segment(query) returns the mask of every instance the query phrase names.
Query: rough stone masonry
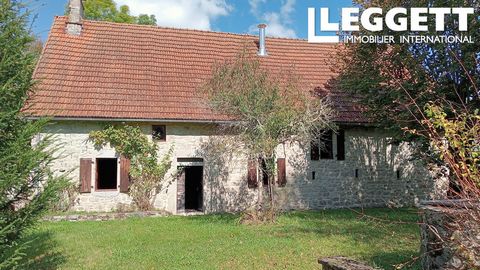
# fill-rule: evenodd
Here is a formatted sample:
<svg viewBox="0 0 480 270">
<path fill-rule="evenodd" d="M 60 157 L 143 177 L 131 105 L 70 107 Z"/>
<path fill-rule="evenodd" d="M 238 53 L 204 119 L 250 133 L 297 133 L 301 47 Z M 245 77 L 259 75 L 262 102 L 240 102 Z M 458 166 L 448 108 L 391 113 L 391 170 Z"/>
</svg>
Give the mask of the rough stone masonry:
<svg viewBox="0 0 480 270">
<path fill-rule="evenodd" d="M 287 159 L 286 169 L 287 179 L 285 187 L 277 187 L 275 197 L 281 209 L 317 209 L 350 207 L 409 206 L 417 204 L 421 200 L 443 198 L 446 181 L 435 181 L 434 177 L 420 161 L 411 161 L 412 147 L 405 143 L 397 145 L 389 143 L 388 134 L 371 128 L 358 127 L 345 129 L 345 160 L 336 160 L 336 137 L 333 136 L 334 157 L 330 159 L 310 160 L 309 150 L 296 145 L 279 146 L 277 155 Z M 157 142 L 161 153 L 165 153 L 173 146 L 174 150 L 172 167 L 167 174 L 167 184 L 155 198 L 155 208 L 177 214 L 177 170 L 181 159 L 196 158 L 204 168 L 203 181 L 202 208 L 205 213 L 243 210 L 253 205 L 257 198 L 257 188 L 248 188 L 247 183 L 247 159 L 239 152 L 220 152 L 215 149 L 215 145 L 221 142 L 221 138 L 213 134 L 213 125 L 189 123 L 166 123 L 166 142 Z M 55 135 L 57 143 L 61 144 L 63 150 L 53 167 L 55 171 L 62 172 L 73 170 L 70 176 L 73 182 L 79 183 L 79 164 L 81 158 L 118 158 L 118 154 L 108 147 L 98 151 L 88 139 L 88 132 L 101 129 L 106 123 L 91 121 L 59 121 L 49 127 L 46 133 Z M 80 211 L 112 211 L 131 203 L 130 197 L 118 189 L 110 190 L 97 190 L 93 184 L 90 192 L 79 194 L 73 209 Z M 152 130 L 152 123 L 142 123 L 141 127 L 144 133 L 151 138 Z M 96 167 L 92 165 L 92 177 L 96 175 Z"/>
</svg>

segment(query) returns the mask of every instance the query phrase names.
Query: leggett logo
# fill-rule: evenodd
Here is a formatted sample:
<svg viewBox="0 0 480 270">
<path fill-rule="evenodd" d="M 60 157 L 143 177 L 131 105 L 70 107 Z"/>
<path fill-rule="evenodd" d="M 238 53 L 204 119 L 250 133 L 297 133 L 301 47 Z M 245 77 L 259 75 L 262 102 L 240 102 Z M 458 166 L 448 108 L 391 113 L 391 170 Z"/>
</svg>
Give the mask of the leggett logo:
<svg viewBox="0 0 480 270">
<path fill-rule="evenodd" d="M 433 8 L 424 8 L 418 7 L 409 9 L 400 7 L 392 8 L 384 15 L 383 9 L 374 7 L 363 10 L 360 15 L 360 8 L 342 8 L 341 17 L 341 28 L 339 23 L 334 23 L 329 21 L 329 8 L 320 8 L 319 32 L 330 31 L 358 32 L 360 29 L 360 25 L 365 29 L 372 32 L 376 32 L 383 31 L 384 23 L 389 30 L 396 32 L 400 32 L 407 31 L 420 33 L 429 31 L 428 21 L 429 17 L 435 17 L 435 31 L 440 32 L 445 31 L 445 20 L 446 16 L 453 16 L 457 23 L 458 29 L 460 32 L 468 31 L 468 16 L 474 13 L 474 8 L 445 8 L 441 7 Z M 457 42 L 464 43 L 473 43 L 472 36 L 442 35 L 407 35 L 401 36 L 396 40 L 394 36 L 390 35 L 383 36 L 367 35 L 344 35 L 341 42 L 350 43 L 451 43 Z M 317 12 L 316 8 L 308 8 L 308 42 L 313 43 L 337 43 L 341 41 L 340 36 L 316 35 L 317 16 Z"/>
</svg>

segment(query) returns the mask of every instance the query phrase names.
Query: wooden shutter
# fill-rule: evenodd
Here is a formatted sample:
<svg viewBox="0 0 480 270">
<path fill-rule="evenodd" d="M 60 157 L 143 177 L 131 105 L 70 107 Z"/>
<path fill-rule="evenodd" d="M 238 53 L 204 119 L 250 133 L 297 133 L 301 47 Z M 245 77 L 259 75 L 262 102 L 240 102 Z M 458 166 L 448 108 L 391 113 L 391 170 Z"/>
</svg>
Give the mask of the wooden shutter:
<svg viewBox="0 0 480 270">
<path fill-rule="evenodd" d="M 345 134 L 344 130 L 340 130 L 338 134 L 337 135 L 337 160 L 345 160 Z"/>
<path fill-rule="evenodd" d="M 311 148 L 310 152 L 311 156 L 311 160 L 319 160 L 320 152 L 319 145 L 317 141 L 315 140 L 314 139 L 311 143 Z"/>
<path fill-rule="evenodd" d="M 130 169 L 130 161 L 128 158 L 122 157 L 120 159 L 120 192 L 125 193 L 127 193 L 129 189 L 130 181 L 130 177 L 129 173 Z"/>
<path fill-rule="evenodd" d="M 257 162 L 254 160 L 249 160 L 248 163 L 248 172 L 247 177 L 248 187 L 250 188 L 254 188 L 258 187 L 257 172 Z"/>
<path fill-rule="evenodd" d="M 91 192 L 91 188 L 92 168 L 92 159 L 88 158 L 84 158 L 80 159 L 80 192 L 83 193 L 89 193 Z"/>
<path fill-rule="evenodd" d="M 279 187 L 284 187 L 286 184 L 286 162 L 285 158 L 278 158 L 277 161 L 277 182 Z"/>
</svg>

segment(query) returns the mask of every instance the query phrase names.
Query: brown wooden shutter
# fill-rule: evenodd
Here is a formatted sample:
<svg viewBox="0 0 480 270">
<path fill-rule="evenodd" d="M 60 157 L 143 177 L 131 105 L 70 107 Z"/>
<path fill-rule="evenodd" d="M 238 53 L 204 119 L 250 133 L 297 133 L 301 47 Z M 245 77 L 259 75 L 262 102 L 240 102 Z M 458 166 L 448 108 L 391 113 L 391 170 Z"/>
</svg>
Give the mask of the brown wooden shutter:
<svg viewBox="0 0 480 270">
<path fill-rule="evenodd" d="M 128 158 L 122 157 L 120 159 L 120 192 L 125 193 L 126 193 L 129 191 L 130 179 L 129 170 L 130 172 L 130 161 Z"/>
<path fill-rule="evenodd" d="M 80 192 L 83 193 L 89 193 L 91 192 L 91 188 L 92 168 L 92 159 L 88 158 L 81 158 L 80 161 Z"/>
<path fill-rule="evenodd" d="M 311 148 L 310 152 L 311 156 L 311 160 L 319 160 L 320 155 L 319 142 L 318 144 L 317 140 L 313 140 L 312 142 L 311 140 Z"/>
<path fill-rule="evenodd" d="M 257 172 L 257 164 L 256 160 L 249 160 L 248 163 L 248 173 L 247 177 L 248 187 L 250 188 L 254 188 L 258 187 Z"/>
<path fill-rule="evenodd" d="M 343 130 L 339 130 L 339 132 L 337 135 L 337 160 L 345 160 L 345 131 Z"/>
<path fill-rule="evenodd" d="M 277 161 L 277 182 L 279 187 L 284 187 L 286 184 L 286 162 L 285 158 L 278 158 Z"/>
</svg>

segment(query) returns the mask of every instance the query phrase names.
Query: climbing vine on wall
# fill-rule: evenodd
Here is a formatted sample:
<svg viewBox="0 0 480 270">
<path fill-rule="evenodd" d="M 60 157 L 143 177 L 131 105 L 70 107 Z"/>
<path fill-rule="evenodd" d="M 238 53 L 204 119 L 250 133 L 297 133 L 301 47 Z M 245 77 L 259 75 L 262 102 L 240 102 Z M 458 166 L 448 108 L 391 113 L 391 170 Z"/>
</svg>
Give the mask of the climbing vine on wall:
<svg viewBox="0 0 480 270">
<path fill-rule="evenodd" d="M 89 137 L 97 148 L 103 148 L 109 144 L 118 153 L 131 161 L 129 173 L 131 182 L 128 193 L 132 198 L 133 202 L 138 209 L 144 211 L 151 210 L 154 208 L 153 204 L 156 196 L 162 189 L 165 184 L 165 176 L 171 165 L 171 160 L 173 149 L 173 145 L 163 157 L 159 157 L 157 144 L 149 139 L 141 130 L 139 126 L 123 125 L 110 125 L 101 130 L 90 132 Z"/>
</svg>

